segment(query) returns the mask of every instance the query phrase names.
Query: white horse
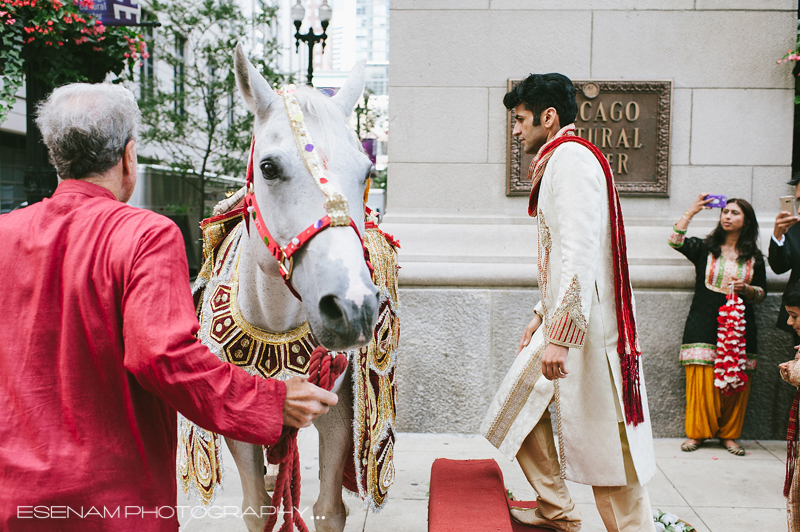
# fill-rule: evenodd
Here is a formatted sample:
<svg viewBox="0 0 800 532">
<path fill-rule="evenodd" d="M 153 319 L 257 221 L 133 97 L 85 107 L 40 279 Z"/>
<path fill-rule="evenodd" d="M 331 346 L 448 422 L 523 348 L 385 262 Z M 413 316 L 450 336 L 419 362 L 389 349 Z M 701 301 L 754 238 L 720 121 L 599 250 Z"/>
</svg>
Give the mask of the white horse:
<svg viewBox="0 0 800 532">
<path fill-rule="evenodd" d="M 291 284 L 303 301 L 295 297 L 282 279 L 278 263 L 251 222 L 249 230 L 240 232 L 237 301 L 241 315 L 246 322 L 262 330 L 278 332 L 296 329 L 307 321 L 314 338 L 330 351 L 343 351 L 367 344 L 373 335 L 380 295 L 372 281 L 359 236 L 364 234 L 363 196 L 371 164 L 347 125 L 347 120 L 364 88 L 364 62 L 356 66 L 347 82 L 332 99 L 310 88 L 299 88 L 296 93 L 310 134 L 321 153 L 327 180 L 345 199 L 358 234 L 350 226 L 330 227 L 318 233 L 294 255 Z M 304 163 L 281 95 L 275 93 L 237 46 L 234 63 L 237 83 L 247 107 L 255 114 L 253 161 L 254 195 L 266 226 L 279 245 L 284 246 L 326 214 L 326 197 Z M 342 476 L 352 440 L 352 390 L 348 370 L 337 382 L 340 402 L 314 424 L 319 431 L 320 494 L 313 508 L 317 531 L 343 531 L 347 511 L 342 498 Z M 265 488 L 263 448 L 226 438 L 240 473 L 244 494 L 243 508 L 262 508 L 270 505 L 271 500 Z M 244 514 L 249 531 L 262 531 L 267 517 Z"/>
</svg>

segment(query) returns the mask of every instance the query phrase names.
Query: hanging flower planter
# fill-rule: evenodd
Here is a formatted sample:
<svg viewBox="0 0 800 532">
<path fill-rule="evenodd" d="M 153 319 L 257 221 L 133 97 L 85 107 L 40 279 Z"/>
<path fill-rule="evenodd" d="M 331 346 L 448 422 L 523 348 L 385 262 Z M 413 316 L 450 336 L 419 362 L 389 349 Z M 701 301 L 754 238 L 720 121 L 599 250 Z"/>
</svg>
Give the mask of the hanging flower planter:
<svg viewBox="0 0 800 532">
<path fill-rule="evenodd" d="M 71 82 L 102 82 L 108 73 L 120 74 L 126 66 L 131 73 L 134 66 L 141 58 L 148 58 L 144 39 L 137 28 L 121 26 L 108 27 L 83 10 L 93 9 L 94 1 L 90 0 L 0 0 L 0 74 L 3 78 L 3 85 L 0 89 L 0 122 L 2 122 L 15 101 L 15 95 L 22 84 L 26 63 L 31 67 L 29 71 L 41 82 L 52 88 Z"/>
</svg>

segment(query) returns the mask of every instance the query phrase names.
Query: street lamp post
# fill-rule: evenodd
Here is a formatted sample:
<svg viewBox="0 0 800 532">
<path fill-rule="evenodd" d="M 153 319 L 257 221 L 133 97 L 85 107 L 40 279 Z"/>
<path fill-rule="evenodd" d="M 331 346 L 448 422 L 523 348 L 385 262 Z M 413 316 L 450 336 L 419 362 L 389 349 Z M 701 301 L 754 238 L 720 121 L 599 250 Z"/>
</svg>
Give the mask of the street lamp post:
<svg viewBox="0 0 800 532">
<path fill-rule="evenodd" d="M 328 4 L 328 0 L 323 0 L 319 8 L 319 17 L 323 31 L 319 35 L 315 33 L 313 27 L 309 26 L 308 32 L 304 34 L 299 33 L 305 13 L 305 9 L 301 4 L 301 0 L 297 0 L 296 5 L 292 7 L 291 13 L 296 29 L 295 37 L 296 43 L 296 51 L 299 51 L 300 41 L 308 43 L 308 67 L 307 82 L 309 86 L 313 86 L 313 51 L 314 45 L 318 42 L 322 42 L 322 50 L 324 51 L 327 35 L 326 31 L 332 15 L 332 9 Z"/>
<path fill-rule="evenodd" d="M 365 88 L 363 94 L 362 93 L 363 98 L 355 108 L 354 111 L 357 117 L 356 129 L 357 137 L 363 140 L 361 135 L 362 115 L 364 119 L 364 124 L 365 134 L 369 133 L 370 128 L 369 119 L 369 109 L 368 104 L 371 93 L 372 95 L 371 89 Z M 361 101 L 363 101 L 363 106 L 361 105 Z"/>
</svg>

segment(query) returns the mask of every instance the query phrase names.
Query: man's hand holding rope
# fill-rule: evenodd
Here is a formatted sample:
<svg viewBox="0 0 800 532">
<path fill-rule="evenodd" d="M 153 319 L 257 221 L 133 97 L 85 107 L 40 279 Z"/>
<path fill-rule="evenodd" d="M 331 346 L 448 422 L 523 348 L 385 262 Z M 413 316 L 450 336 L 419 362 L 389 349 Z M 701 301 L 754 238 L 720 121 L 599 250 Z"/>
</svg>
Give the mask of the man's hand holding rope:
<svg viewBox="0 0 800 532">
<path fill-rule="evenodd" d="M 338 395 L 308 382 L 308 377 L 295 377 L 286 381 L 287 391 L 283 409 L 283 417 L 284 425 L 300 428 L 309 427 L 317 417 L 327 412 L 331 406 L 338 404 Z"/>
</svg>

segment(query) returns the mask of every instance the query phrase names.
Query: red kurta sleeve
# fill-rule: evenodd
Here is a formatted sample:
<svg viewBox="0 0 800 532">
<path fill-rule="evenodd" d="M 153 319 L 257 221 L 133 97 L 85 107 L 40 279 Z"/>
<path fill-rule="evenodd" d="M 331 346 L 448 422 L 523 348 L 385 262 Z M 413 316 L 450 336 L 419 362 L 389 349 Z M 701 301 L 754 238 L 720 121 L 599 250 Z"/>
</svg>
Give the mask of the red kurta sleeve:
<svg viewBox="0 0 800 532">
<path fill-rule="evenodd" d="M 199 326 L 195 313 L 187 274 L 188 269 L 182 235 L 176 226 L 165 219 L 144 230 L 131 260 L 122 298 L 124 365 L 144 388 L 159 396 L 190 420 L 208 430 L 248 443 L 270 445 L 277 441 L 283 426 L 283 408 L 287 387 L 281 381 L 251 376 L 241 369 L 219 360 L 195 336 Z"/>
</svg>

